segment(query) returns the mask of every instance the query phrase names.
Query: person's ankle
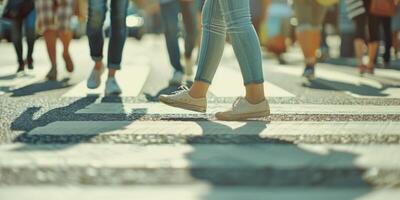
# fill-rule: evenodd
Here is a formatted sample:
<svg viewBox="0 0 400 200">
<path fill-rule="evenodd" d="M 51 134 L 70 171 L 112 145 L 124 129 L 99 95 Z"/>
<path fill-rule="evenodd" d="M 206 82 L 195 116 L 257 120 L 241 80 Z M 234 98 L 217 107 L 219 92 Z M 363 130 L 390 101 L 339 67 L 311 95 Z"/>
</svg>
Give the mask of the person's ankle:
<svg viewBox="0 0 400 200">
<path fill-rule="evenodd" d="M 206 98 L 206 95 L 203 95 L 193 91 L 194 90 L 189 90 L 188 95 L 189 93 L 189 96 L 195 99 Z"/>
<path fill-rule="evenodd" d="M 255 105 L 261 103 L 267 99 L 264 97 L 256 97 L 258 98 L 250 97 L 246 96 L 245 99 L 251 104 Z"/>
<path fill-rule="evenodd" d="M 98 70 L 102 69 L 103 67 L 103 62 L 101 61 L 96 61 L 95 64 L 94 68 Z"/>
</svg>

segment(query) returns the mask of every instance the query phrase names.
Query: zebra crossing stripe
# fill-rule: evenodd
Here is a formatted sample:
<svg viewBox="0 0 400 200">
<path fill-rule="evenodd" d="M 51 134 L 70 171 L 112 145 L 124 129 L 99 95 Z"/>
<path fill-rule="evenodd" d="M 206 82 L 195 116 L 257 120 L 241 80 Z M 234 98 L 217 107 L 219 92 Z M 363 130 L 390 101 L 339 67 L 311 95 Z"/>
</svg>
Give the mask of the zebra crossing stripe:
<svg viewBox="0 0 400 200">
<path fill-rule="evenodd" d="M 303 144 L 297 145 L 273 144 L 268 145 L 262 144 L 243 145 L 227 144 L 175 145 L 177 144 L 151 145 L 115 144 L 92 144 L 40 145 L 18 144 L 6 144 L 0 146 L 0 168 L 5 168 L 44 167 L 48 168 L 69 167 L 80 167 L 97 166 L 103 169 L 111 168 L 120 169 L 157 169 L 161 168 L 180 169 L 198 168 L 251 169 L 261 168 L 266 169 L 272 168 L 281 170 L 285 169 L 300 170 L 298 173 L 311 166 L 320 169 L 341 169 L 345 168 L 366 169 L 374 168 L 379 169 L 398 169 L 400 165 L 399 145 L 386 146 L 382 145 L 307 145 Z"/>
<path fill-rule="evenodd" d="M 211 93 L 218 97 L 236 97 L 244 95 L 244 89 L 243 80 L 241 75 L 239 71 L 236 71 L 227 67 L 221 66 L 217 71 L 216 75 L 210 88 Z M 269 97 L 295 97 L 295 95 L 269 82 L 265 82 L 265 88 L 264 86 L 265 94 Z"/>
<path fill-rule="evenodd" d="M 270 106 L 272 114 L 299 114 L 306 115 L 304 114 L 313 115 L 323 114 L 338 115 L 379 115 L 400 114 L 400 106 L 390 105 L 385 106 L 369 105 L 336 105 L 314 104 L 271 104 Z M 175 108 L 159 103 L 94 103 L 76 112 L 78 114 L 162 114 L 198 114 L 198 113 L 181 109 Z M 208 113 L 214 113 L 231 107 L 231 104 L 208 104 Z"/>
<path fill-rule="evenodd" d="M 317 78 L 316 82 L 330 87 L 339 91 L 343 91 L 351 96 L 358 98 L 400 98 L 400 88 L 390 87 L 387 88 L 378 81 L 365 77 L 361 77 L 347 73 L 339 71 L 323 65 L 320 65 L 316 71 Z M 302 68 L 298 66 L 282 66 L 271 69 L 279 73 L 283 73 L 295 76 L 300 76 L 302 72 Z"/>
<path fill-rule="evenodd" d="M 268 124 L 260 121 L 238 122 L 204 121 L 110 121 L 58 121 L 49 124 L 43 127 L 36 128 L 29 132 L 28 136 L 41 135 L 121 135 L 127 134 L 138 135 L 183 135 L 193 136 L 229 134 L 238 135 L 249 135 L 258 136 L 261 138 L 266 138 L 274 136 L 289 135 L 366 135 L 400 135 L 400 122 L 380 121 L 373 122 L 369 121 L 335 122 L 289 121 L 274 121 Z"/>
<path fill-rule="evenodd" d="M 121 69 L 121 72 L 118 72 L 117 76 L 117 80 L 121 88 L 122 92 L 121 96 L 128 96 L 133 97 L 138 96 L 141 92 L 144 85 L 150 72 L 150 68 L 146 65 L 140 66 L 135 65 L 134 67 L 126 67 Z M 63 95 L 63 97 L 83 97 L 93 95 L 104 96 L 105 84 L 107 77 L 107 73 L 104 73 L 102 77 L 102 83 L 99 88 L 92 90 L 87 88 L 86 83 L 86 79 L 75 86 L 73 88 Z"/>
<path fill-rule="evenodd" d="M 210 183 L 205 183 L 201 184 L 175 185 L 149 186 L 77 186 L 8 186 L 0 187 L 0 196 L 10 199 L 17 200 L 53 200 L 56 195 L 58 200 L 68 200 L 72 199 L 81 200 L 107 200 L 111 199 L 126 200 L 138 199 L 155 200 L 164 199 L 165 196 L 175 200 L 201 200 L 209 197 L 213 199 L 241 199 L 264 200 L 266 196 L 271 199 L 289 200 L 296 199 L 307 199 L 311 200 L 320 199 L 328 200 L 345 199 L 376 200 L 384 199 L 387 200 L 397 200 L 400 195 L 400 190 L 396 189 L 376 189 L 372 191 L 368 188 L 360 187 L 353 188 L 335 187 L 283 187 L 285 186 L 271 188 L 267 187 L 254 186 L 250 187 L 246 186 L 222 187 L 215 186 Z"/>
</svg>

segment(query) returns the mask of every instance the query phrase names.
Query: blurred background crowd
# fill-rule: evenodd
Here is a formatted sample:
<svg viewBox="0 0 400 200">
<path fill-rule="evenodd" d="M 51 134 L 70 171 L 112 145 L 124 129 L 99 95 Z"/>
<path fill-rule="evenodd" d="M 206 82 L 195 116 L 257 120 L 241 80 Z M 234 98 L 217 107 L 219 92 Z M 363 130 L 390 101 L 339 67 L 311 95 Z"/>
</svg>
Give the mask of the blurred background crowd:
<svg viewBox="0 0 400 200">
<path fill-rule="evenodd" d="M 389 2 L 395 5 L 397 1 L 391 0 L 260 0 L 250 0 L 252 20 L 260 39 L 261 46 L 265 53 L 276 57 L 281 64 L 288 62 L 283 55 L 292 48 L 298 48 L 302 50 L 305 62 L 305 67 L 312 67 L 319 61 L 352 59 L 361 74 L 366 73 L 372 74 L 375 66 L 389 68 L 395 66 L 399 57 L 400 41 L 400 11 L 399 7 L 394 7 L 394 12 L 388 12 L 381 14 L 371 10 L 375 1 L 384 4 Z M 140 40 L 146 34 L 165 34 L 171 65 L 178 71 L 183 67 L 186 74 L 192 74 L 192 66 L 195 62 L 192 55 L 192 49 L 199 45 L 201 36 L 201 14 L 202 0 L 135 0 L 128 2 L 126 20 L 127 36 Z M 47 19 L 46 0 L 0 0 L 0 41 L 14 43 L 17 57 L 16 71 L 20 72 L 34 67 L 33 53 L 35 40 L 43 36 L 48 40 L 55 40 L 56 35 L 52 38 L 51 34 L 42 29 L 48 28 Z M 58 26 L 61 31 L 58 37 L 64 45 L 64 57 L 68 71 L 73 71 L 73 65 L 68 53 L 69 42 L 73 39 L 79 39 L 86 36 L 91 31 L 87 28 L 88 20 L 88 0 L 54 0 L 55 5 L 65 10 L 59 13 L 59 22 L 64 18 L 68 18 L 64 24 Z M 106 37 L 110 37 L 113 20 L 109 13 L 105 17 L 103 32 Z M 177 36 L 187 41 L 185 46 L 184 59 L 180 59 L 181 52 L 172 39 Z M 27 39 L 27 56 L 22 55 L 23 38 Z M 56 75 L 50 74 L 47 78 L 52 79 Z M 176 75 L 175 79 L 180 80 L 180 76 Z"/>
</svg>

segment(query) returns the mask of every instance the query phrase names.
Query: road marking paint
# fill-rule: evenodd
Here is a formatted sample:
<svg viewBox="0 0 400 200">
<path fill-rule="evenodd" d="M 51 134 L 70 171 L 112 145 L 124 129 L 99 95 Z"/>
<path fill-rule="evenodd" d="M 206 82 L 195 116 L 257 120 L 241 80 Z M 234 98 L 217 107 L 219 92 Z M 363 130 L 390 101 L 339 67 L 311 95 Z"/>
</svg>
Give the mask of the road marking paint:
<svg viewBox="0 0 400 200">
<path fill-rule="evenodd" d="M 128 67 L 121 68 L 121 72 L 117 72 L 117 80 L 121 88 L 122 92 L 121 96 L 127 96 L 134 97 L 139 95 L 145 83 L 150 72 L 150 68 L 145 65 L 142 66 Z M 86 84 L 86 80 L 81 82 L 62 96 L 64 97 L 83 97 L 87 96 L 94 95 L 104 96 L 105 84 L 107 77 L 107 72 L 105 72 L 102 77 L 102 83 L 99 88 L 92 90 L 87 88 Z"/>
<path fill-rule="evenodd" d="M 343 115 L 370 115 L 375 114 L 379 115 L 394 114 L 400 114 L 400 106 L 395 106 L 359 105 L 335 105 L 313 104 L 271 104 L 270 106 L 272 114 L 306 114 L 310 115 L 317 114 L 325 114 L 334 115 L 338 114 Z M 163 115 L 170 114 L 198 114 L 198 113 L 168 106 L 161 103 L 94 103 L 76 112 L 78 114 L 150 114 L 159 114 Z M 214 113 L 231 107 L 231 104 L 209 104 L 207 113 Z"/>
<path fill-rule="evenodd" d="M 214 144 L 190 145 L 178 145 L 174 144 L 162 145 L 149 145 L 145 146 L 128 144 L 103 144 L 47 145 L 5 144 L 0 146 L 0 164 L 1 168 L 36 167 L 55 168 L 69 166 L 74 168 L 79 167 L 97 166 L 102 168 L 131 169 L 170 169 L 211 168 L 241 169 L 246 168 L 262 168 L 300 170 L 310 167 L 321 169 L 347 168 L 364 169 L 374 168 L 381 169 L 397 169 L 400 165 L 400 145 L 370 145 L 366 146 L 354 145 L 294 145 L 276 144 L 266 145 L 262 144 L 244 145 L 218 145 Z M 390 156 L 378 156 L 380 155 L 392 155 Z"/>
<path fill-rule="evenodd" d="M 244 88 L 243 81 L 242 77 L 239 71 L 236 71 L 227 67 L 220 67 L 217 71 L 213 83 L 210 88 L 210 92 L 214 94 L 215 96 L 220 97 L 232 97 L 243 96 L 244 92 Z M 274 84 L 269 82 L 265 82 L 265 94 L 269 97 L 295 97 L 295 95 L 279 87 Z"/>
<path fill-rule="evenodd" d="M 381 83 L 376 80 L 371 79 L 366 77 L 361 77 L 338 71 L 326 66 L 322 65 L 317 68 L 316 72 L 317 78 L 316 82 L 330 87 L 337 90 L 346 92 L 348 94 L 354 97 L 361 98 L 400 98 L 400 88 L 388 88 L 384 87 Z M 288 66 L 280 66 L 271 69 L 274 71 L 287 74 L 296 76 L 300 76 L 302 72 L 303 68 L 302 67 L 294 66 L 286 67 Z"/>
<path fill-rule="evenodd" d="M 224 134 L 237 135 L 257 135 L 263 138 L 284 135 L 344 135 L 348 134 L 355 135 L 400 135 L 400 122 L 387 122 L 379 121 L 375 122 L 367 121 L 337 122 L 308 122 L 310 121 L 298 122 L 274 121 L 268 124 L 260 121 L 239 122 L 203 121 L 110 121 L 57 121 L 49 124 L 43 127 L 39 127 L 32 130 L 29 135 L 116 135 L 186 135 L 191 136 L 214 135 Z"/>
</svg>

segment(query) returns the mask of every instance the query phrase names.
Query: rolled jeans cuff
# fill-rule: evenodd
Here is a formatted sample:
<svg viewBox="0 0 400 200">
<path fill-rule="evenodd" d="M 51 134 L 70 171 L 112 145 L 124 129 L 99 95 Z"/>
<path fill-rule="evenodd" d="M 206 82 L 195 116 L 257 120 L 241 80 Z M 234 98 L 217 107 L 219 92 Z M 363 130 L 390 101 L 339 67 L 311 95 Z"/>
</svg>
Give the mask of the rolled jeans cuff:
<svg viewBox="0 0 400 200">
<path fill-rule="evenodd" d="M 119 64 L 115 64 L 109 63 L 108 66 L 109 70 L 110 69 L 120 70 L 121 69 L 121 65 Z"/>
<path fill-rule="evenodd" d="M 92 60 L 95 61 L 101 61 L 103 58 L 103 56 L 92 56 Z"/>
</svg>

